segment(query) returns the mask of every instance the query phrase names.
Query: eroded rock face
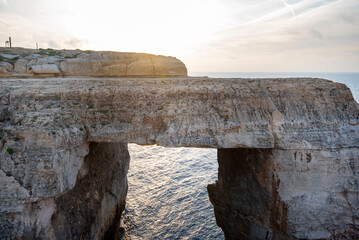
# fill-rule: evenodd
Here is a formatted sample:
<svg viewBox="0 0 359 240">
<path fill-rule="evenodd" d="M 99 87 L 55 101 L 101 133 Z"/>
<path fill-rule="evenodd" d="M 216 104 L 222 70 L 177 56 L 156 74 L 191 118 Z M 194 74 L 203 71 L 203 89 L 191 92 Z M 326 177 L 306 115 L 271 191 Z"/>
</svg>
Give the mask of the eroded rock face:
<svg viewBox="0 0 359 240">
<path fill-rule="evenodd" d="M 326 150 L 290 150 L 268 149 L 218 149 L 219 178 L 216 183 L 208 186 L 209 197 L 214 206 L 217 223 L 224 231 L 226 239 L 343 239 L 354 239 L 358 237 L 359 229 L 359 206 L 358 197 L 359 183 L 356 173 L 359 169 L 359 160 L 358 149 Z"/>
<path fill-rule="evenodd" d="M 0 193 L 0 215 L 1 235 L 19 238 L 30 231 L 35 236 L 50 236 L 56 238 L 57 231 L 72 237 L 101 237 L 114 215 L 120 214 L 123 204 L 114 205 L 107 188 L 100 194 L 99 201 L 94 194 L 84 202 L 92 209 L 103 201 L 110 202 L 111 208 L 101 210 L 105 219 L 95 220 L 96 212 L 89 212 L 89 220 L 81 220 L 83 216 L 69 215 L 68 211 L 83 212 L 81 203 L 74 202 L 74 208 L 66 204 L 72 196 L 83 191 L 95 191 L 95 186 L 77 189 L 90 173 L 82 169 L 89 151 L 89 142 L 112 142 L 148 144 L 176 147 L 210 147 L 219 149 L 220 170 L 218 184 L 209 187 L 210 196 L 215 208 L 218 221 L 228 239 L 240 237 L 257 238 L 266 237 L 270 239 L 305 238 L 309 239 L 359 236 L 358 167 L 359 151 L 359 107 L 345 85 L 319 79 L 260 79 L 160 78 L 156 79 L 54 78 L 50 79 L 0 79 L 0 179 L 2 186 Z M 113 153 L 117 147 L 110 144 L 103 147 Z M 79 229 L 65 223 L 79 221 Z M 95 229 L 82 234 L 80 228 Z M 106 177 L 102 171 L 97 174 L 101 179 Z M 116 199 L 122 202 L 122 196 Z M 44 224 L 51 221 L 51 226 Z"/>
<path fill-rule="evenodd" d="M 90 153 L 86 157 L 78 176 L 78 181 L 73 189 L 60 196 L 55 198 L 55 202 L 57 209 L 53 215 L 51 221 L 51 225 L 56 239 L 102 239 L 109 228 L 114 223 L 114 229 L 106 234 L 114 236 L 120 232 L 119 219 L 125 206 L 125 200 L 127 192 L 127 173 L 129 165 L 129 156 L 127 148 L 127 144 L 105 143 L 90 143 Z"/>
<path fill-rule="evenodd" d="M 81 145 L 84 139 L 95 142 L 132 142 L 142 144 L 155 144 L 174 147 L 178 146 L 224 148 L 267 148 L 290 149 L 311 149 L 357 147 L 359 142 L 359 133 L 358 104 L 354 101 L 350 91 L 345 85 L 325 80 L 315 79 L 213 79 L 201 78 L 149 79 L 97 79 L 69 78 L 59 79 L 48 79 L 6 80 L 1 81 L 1 90 L 8 105 L 3 109 L 11 109 L 13 119 L 6 129 L 16 135 L 28 134 L 26 140 L 36 132 L 37 136 L 30 140 L 37 142 L 54 140 L 54 144 L 65 145 L 71 140 L 75 146 Z"/>
<path fill-rule="evenodd" d="M 129 156 L 126 144 L 106 143 L 89 143 L 89 153 L 77 170 L 74 181 L 76 184 L 68 191 L 59 191 L 55 193 L 51 191 L 47 194 L 37 193 L 36 197 L 22 183 L 15 180 L 13 176 L 5 175 L 3 171 L 0 172 L 0 179 L 4 186 L 1 191 L 0 239 L 19 239 L 24 237 L 28 239 L 101 239 L 106 235 L 112 239 L 122 233 L 118 225 L 121 214 L 125 206 L 125 200 L 127 192 L 127 173 L 129 165 Z M 37 169 L 37 174 L 49 174 L 45 169 Z M 11 202 L 15 198 L 17 202 Z M 38 185 L 31 188 L 36 189 Z"/>
<path fill-rule="evenodd" d="M 174 57 L 159 56 L 150 54 L 136 53 L 106 52 L 91 51 L 40 49 L 41 50 L 18 48 L 0 48 L 0 77 L 55 77 L 67 77 L 71 76 L 92 77 L 152 77 L 175 76 L 187 76 L 187 70 L 185 65 L 179 60 Z"/>
<path fill-rule="evenodd" d="M 272 196 L 272 188 L 273 181 L 270 176 L 272 171 L 271 150 L 261 149 L 218 149 L 219 175 L 217 183 L 208 186 L 208 191 L 211 202 L 214 206 L 217 224 L 223 229 L 226 239 L 269 239 L 273 234 L 271 230 L 271 214 L 275 214 L 271 207 L 276 198 Z M 282 234 L 286 234 L 287 231 L 286 226 L 279 226 L 277 230 Z M 287 212 L 284 212 L 285 217 Z"/>
</svg>

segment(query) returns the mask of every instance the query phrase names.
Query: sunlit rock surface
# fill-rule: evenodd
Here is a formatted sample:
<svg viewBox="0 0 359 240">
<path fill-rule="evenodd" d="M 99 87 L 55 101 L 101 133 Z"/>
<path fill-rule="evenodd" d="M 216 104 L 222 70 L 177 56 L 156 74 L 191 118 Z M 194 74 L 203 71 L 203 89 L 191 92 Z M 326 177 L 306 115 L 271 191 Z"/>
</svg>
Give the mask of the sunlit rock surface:
<svg viewBox="0 0 359 240">
<path fill-rule="evenodd" d="M 134 76 L 143 77 L 176 76 L 187 76 L 187 70 L 185 65 L 179 60 L 174 57 L 161 56 L 141 53 L 132 53 L 101 51 L 62 50 L 46 49 L 34 50 L 36 49 L 12 48 L 0 48 L 0 77 L 18 77 L 27 78 L 36 77 L 40 78 L 45 77 L 67 77 L 72 76 L 91 77 L 125 77 Z"/>
<path fill-rule="evenodd" d="M 49 79 L 0 79 L 0 183 L 0 238 L 19 238 L 29 233 L 33 234 L 31 238 L 41 237 L 59 239 L 59 232 L 75 238 L 101 238 L 110 226 L 117 228 L 110 223 L 121 211 L 126 190 L 127 152 L 124 144 L 104 145 L 114 161 L 104 161 L 103 170 L 91 176 L 92 171 L 85 167 L 95 143 L 124 143 L 155 144 L 172 147 L 207 147 L 219 149 L 219 179 L 217 183 L 209 186 L 209 195 L 214 206 L 218 224 L 222 227 L 228 239 L 248 238 L 253 239 L 323 238 L 359 236 L 359 178 L 359 108 L 346 85 L 319 79 L 236 79 L 178 78 L 127 79 L 100 78 L 53 78 Z M 119 168 L 119 179 L 110 171 L 117 160 Z M 91 222 L 84 222 L 85 213 L 83 205 L 88 206 Z M 84 183 L 92 180 L 99 182 L 98 190 Z M 110 177 L 108 186 L 100 182 L 106 177 Z M 104 202 L 111 202 L 110 209 L 102 208 Z M 81 221 L 78 228 L 66 224 Z M 140 64 L 136 71 L 140 71 L 147 64 Z M 104 219 L 95 218 L 100 211 Z M 106 232 L 113 235 L 122 230 Z M 79 201 L 80 195 L 88 200 Z M 114 200 L 120 201 L 118 206 Z"/>
</svg>

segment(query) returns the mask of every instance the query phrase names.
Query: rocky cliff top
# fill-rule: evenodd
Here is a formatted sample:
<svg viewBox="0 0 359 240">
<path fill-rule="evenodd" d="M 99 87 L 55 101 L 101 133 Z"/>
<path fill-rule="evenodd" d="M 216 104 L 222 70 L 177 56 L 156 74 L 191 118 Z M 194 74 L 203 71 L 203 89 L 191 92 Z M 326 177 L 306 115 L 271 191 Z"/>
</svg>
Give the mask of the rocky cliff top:
<svg viewBox="0 0 359 240">
<path fill-rule="evenodd" d="M 2 80 L 0 89 L 2 116 L 1 128 L 9 133 L 9 137 L 21 139 L 26 142 L 31 141 L 71 145 L 77 141 L 112 142 L 129 142 L 143 144 L 157 144 L 167 146 L 177 146 L 227 148 L 243 147 L 256 148 L 305 149 L 335 148 L 359 146 L 359 105 L 354 101 L 350 91 L 345 85 L 321 79 L 221 79 L 199 78 L 123 79 L 108 79 L 54 78 L 52 79 L 22 79 Z"/>
<path fill-rule="evenodd" d="M 100 51 L 63 50 L 45 49 L 4 48 L 0 48 L 0 78 L 17 77 L 25 78 L 64 77 L 74 76 L 89 77 L 140 77 L 187 76 L 187 70 L 185 65 L 179 60 L 174 57 L 159 56 L 150 54 Z"/>
</svg>

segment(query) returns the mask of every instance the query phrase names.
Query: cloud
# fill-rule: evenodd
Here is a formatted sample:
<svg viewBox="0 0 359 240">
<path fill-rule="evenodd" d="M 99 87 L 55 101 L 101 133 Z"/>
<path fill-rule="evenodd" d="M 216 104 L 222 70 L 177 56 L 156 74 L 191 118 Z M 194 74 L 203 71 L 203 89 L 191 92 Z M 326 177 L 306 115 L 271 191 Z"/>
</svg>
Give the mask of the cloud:
<svg viewBox="0 0 359 240">
<path fill-rule="evenodd" d="M 100 3 L 95 0 L 65 0 L 59 1 L 37 0 L 22 0 L 10 1 L 0 0 L 0 44 L 11 35 L 15 46 L 34 47 L 37 41 L 42 48 L 61 48 L 102 49 L 124 51 L 138 51 L 177 56 L 186 63 L 190 71 L 205 71 L 209 69 L 213 71 L 275 71 L 283 69 L 299 71 L 304 70 L 314 70 L 320 67 L 330 69 L 357 71 L 358 62 L 359 34 L 359 4 L 358 0 L 209 0 L 205 2 L 201 0 L 155 0 L 151 1 L 141 0 L 126 1 L 104 0 Z"/>
<path fill-rule="evenodd" d="M 221 33 L 223 37 L 219 40 L 211 44 L 211 51 L 202 56 L 198 55 L 189 65 L 190 71 L 204 71 L 207 64 L 214 71 L 358 71 L 359 57 L 357 53 L 359 48 L 359 31 L 357 27 L 359 19 L 359 5 L 356 0 L 336 1 L 303 0 L 292 4 L 293 10 L 297 12 L 296 16 L 288 15 L 288 10 L 283 6 L 253 21 L 236 26 Z M 204 62 L 198 64 L 201 58 Z"/>
<path fill-rule="evenodd" d="M 293 16 L 295 16 L 296 15 L 292 7 L 290 7 L 292 6 L 288 4 L 285 0 L 281 0 L 285 6 L 289 9 Z"/>
<path fill-rule="evenodd" d="M 65 48 L 66 45 L 64 39 L 69 39 L 74 37 L 70 36 L 66 30 L 66 26 L 59 25 L 57 21 L 56 14 L 60 14 L 66 20 L 66 10 L 64 10 L 64 4 L 60 4 L 56 2 L 43 0 L 24 0 L 8 1 L 7 5 L 3 7 L 1 6 L 4 2 L 0 0 L 0 42 L 1 42 L 11 36 L 13 41 L 13 45 L 18 47 L 35 48 L 37 42 L 41 48 Z"/>
<path fill-rule="evenodd" d="M 60 47 L 60 45 L 55 42 L 56 41 L 50 40 L 48 43 L 48 47 L 53 48 L 59 49 Z"/>
<path fill-rule="evenodd" d="M 65 43 L 63 44 L 65 47 L 66 48 L 70 48 L 74 49 L 81 48 L 90 42 L 91 41 L 85 40 L 74 38 L 72 38 L 63 42 Z"/>
</svg>

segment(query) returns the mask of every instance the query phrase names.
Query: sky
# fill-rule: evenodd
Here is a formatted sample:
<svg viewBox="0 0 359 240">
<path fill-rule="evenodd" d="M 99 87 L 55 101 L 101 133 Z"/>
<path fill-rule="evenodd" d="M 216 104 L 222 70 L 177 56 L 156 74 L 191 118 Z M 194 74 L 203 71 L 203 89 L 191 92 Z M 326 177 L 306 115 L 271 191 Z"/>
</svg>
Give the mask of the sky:
<svg viewBox="0 0 359 240">
<path fill-rule="evenodd" d="M 359 72 L 359 0 L 183 0 L 55 0 L 0 0 L 0 43 L 2 47 L 10 35 L 14 46 L 18 47 L 35 48 L 37 42 L 40 48 L 99 50 L 106 50 L 128 52 L 143 52 L 176 57 L 183 61 L 190 72 Z"/>
</svg>

